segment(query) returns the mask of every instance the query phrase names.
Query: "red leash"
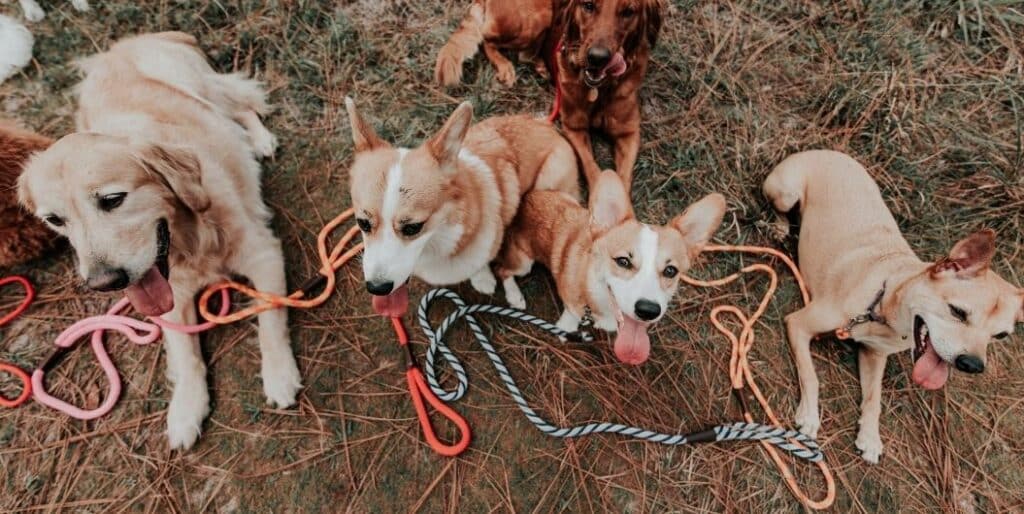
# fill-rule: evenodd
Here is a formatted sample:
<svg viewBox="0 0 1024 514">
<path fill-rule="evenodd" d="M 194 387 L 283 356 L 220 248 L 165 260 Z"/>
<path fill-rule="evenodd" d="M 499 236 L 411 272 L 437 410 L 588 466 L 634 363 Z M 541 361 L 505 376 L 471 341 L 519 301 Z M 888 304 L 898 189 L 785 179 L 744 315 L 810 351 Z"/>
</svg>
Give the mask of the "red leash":
<svg viewBox="0 0 1024 514">
<path fill-rule="evenodd" d="M 13 283 L 21 285 L 24 290 L 24 299 L 14 310 L 0 318 L 0 326 L 4 326 L 18 317 L 25 311 L 35 298 L 35 291 L 32 285 L 26 278 L 20 276 L 0 277 L 0 287 Z M 31 395 L 32 391 L 30 378 L 25 371 L 11 363 L 0 361 L 0 372 L 10 373 L 20 380 L 22 384 L 22 391 L 16 399 L 9 399 L 0 395 L 0 406 L 11 408 L 19 406 L 25 402 Z"/>
</svg>

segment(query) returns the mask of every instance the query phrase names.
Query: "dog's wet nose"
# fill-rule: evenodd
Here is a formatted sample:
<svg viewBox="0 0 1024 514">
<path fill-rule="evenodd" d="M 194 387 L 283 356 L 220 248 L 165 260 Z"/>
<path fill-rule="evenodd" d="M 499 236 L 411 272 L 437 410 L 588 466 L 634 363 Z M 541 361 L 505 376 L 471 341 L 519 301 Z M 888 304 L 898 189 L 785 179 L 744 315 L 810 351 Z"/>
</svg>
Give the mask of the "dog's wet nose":
<svg viewBox="0 0 1024 514">
<path fill-rule="evenodd" d="M 87 287 L 95 291 L 104 292 L 117 291 L 126 288 L 129 284 L 129 278 L 126 270 L 118 268 L 119 269 L 104 269 L 90 275 L 86 282 Z"/>
<path fill-rule="evenodd" d="M 659 317 L 661 313 L 661 308 L 659 304 L 648 300 L 640 299 L 634 306 L 634 311 L 637 317 L 644 321 L 651 321 Z"/>
<path fill-rule="evenodd" d="M 587 53 L 587 63 L 588 67 L 593 69 L 604 68 L 610 61 L 612 57 L 612 53 L 609 49 L 602 47 L 591 47 Z"/>
<path fill-rule="evenodd" d="M 955 361 L 955 365 L 958 370 L 968 373 L 975 374 L 983 372 L 985 368 L 984 362 L 978 357 L 971 355 L 964 354 L 957 357 Z"/>
<path fill-rule="evenodd" d="M 369 293 L 376 296 L 384 296 L 390 294 L 395 286 L 392 281 L 375 281 L 371 280 L 366 282 L 366 288 Z"/>
</svg>

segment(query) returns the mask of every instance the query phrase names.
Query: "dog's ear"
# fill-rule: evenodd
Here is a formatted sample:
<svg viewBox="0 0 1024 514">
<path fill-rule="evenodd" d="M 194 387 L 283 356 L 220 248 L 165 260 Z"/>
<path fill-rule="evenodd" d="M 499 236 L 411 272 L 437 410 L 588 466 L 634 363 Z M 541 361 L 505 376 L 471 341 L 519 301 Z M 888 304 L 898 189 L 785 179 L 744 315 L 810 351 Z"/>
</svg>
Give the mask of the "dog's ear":
<svg viewBox="0 0 1024 514">
<path fill-rule="evenodd" d="M 714 193 L 706 196 L 686 209 L 683 213 L 672 220 L 670 225 L 682 235 L 686 245 L 688 253 L 691 259 L 696 257 L 710 240 L 721 224 L 726 210 L 726 201 L 724 195 Z"/>
<path fill-rule="evenodd" d="M 25 210 L 31 213 L 35 213 L 36 205 L 28 186 L 27 174 L 23 171 L 17 178 L 17 197 L 19 202 Z M 24 170 L 28 170 L 28 164 L 26 164 Z"/>
<path fill-rule="evenodd" d="M 657 42 L 662 25 L 662 13 L 665 8 L 664 4 L 664 0 L 644 0 L 641 12 L 641 29 L 649 47 L 653 49 Z"/>
<path fill-rule="evenodd" d="M 473 112 L 472 105 L 467 101 L 459 105 L 440 130 L 426 144 L 432 156 L 445 168 L 451 169 L 456 162 L 464 139 L 472 122 Z"/>
<path fill-rule="evenodd" d="M 590 225 L 592 236 L 597 236 L 604 233 L 627 220 L 633 218 L 634 214 L 630 199 L 619 176 L 613 171 L 607 170 L 601 172 L 590 193 L 589 208 L 591 216 Z"/>
<path fill-rule="evenodd" d="M 210 199 L 202 185 L 200 163 L 195 154 L 184 148 L 164 146 L 159 144 L 143 143 L 135 150 L 134 155 L 145 171 L 170 190 L 179 201 L 187 208 L 196 213 L 205 212 L 210 206 Z"/>
<path fill-rule="evenodd" d="M 564 27 L 563 44 L 567 47 L 580 43 L 581 35 L 580 27 L 577 22 L 576 16 L 579 0 L 570 0 L 559 15 L 562 19 L 562 24 Z"/>
<path fill-rule="evenodd" d="M 996 251 L 995 244 L 996 232 L 991 229 L 984 229 L 970 235 L 956 243 L 947 257 L 935 263 L 931 269 L 931 274 L 934 278 L 951 273 L 958 278 L 973 278 L 987 270 Z"/>
<path fill-rule="evenodd" d="M 356 153 L 381 148 L 385 148 L 389 146 L 386 142 L 380 139 L 370 124 L 366 122 L 356 108 L 355 103 L 350 97 L 346 96 L 344 100 L 350 124 L 354 144 Z"/>
</svg>

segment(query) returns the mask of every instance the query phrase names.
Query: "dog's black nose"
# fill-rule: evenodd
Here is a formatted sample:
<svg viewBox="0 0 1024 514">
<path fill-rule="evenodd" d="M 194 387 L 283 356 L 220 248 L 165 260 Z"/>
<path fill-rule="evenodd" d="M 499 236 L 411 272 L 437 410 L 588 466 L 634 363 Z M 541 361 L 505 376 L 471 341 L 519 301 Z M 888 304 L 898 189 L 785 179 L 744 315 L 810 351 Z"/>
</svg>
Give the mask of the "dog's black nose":
<svg viewBox="0 0 1024 514">
<path fill-rule="evenodd" d="M 980 358 L 970 355 L 964 354 L 957 357 L 955 361 L 955 365 L 958 370 L 968 373 L 975 374 L 983 372 L 985 368 L 984 362 Z"/>
<path fill-rule="evenodd" d="M 587 53 L 587 66 L 592 69 L 603 68 L 609 63 L 612 57 L 612 53 L 609 49 L 601 47 L 591 47 Z"/>
<path fill-rule="evenodd" d="M 652 301 L 641 299 L 634 304 L 634 311 L 637 317 L 644 321 L 650 321 L 656 319 L 661 313 L 660 305 Z"/>
<path fill-rule="evenodd" d="M 87 287 L 95 291 L 104 292 L 117 291 L 126 288 L 129 284 L 129 278 L 126 270 L 118 268 L 119 269 L 104 269 L 90 275 L 86 282 Z"/>
<path fill-rule="evenodd" d="M 366 281 L 366 288 L 369 293 L 376 296 L 384 296 L 389 294 L 392 292 L 394 285 L 392 281 Z"/>
</svg>

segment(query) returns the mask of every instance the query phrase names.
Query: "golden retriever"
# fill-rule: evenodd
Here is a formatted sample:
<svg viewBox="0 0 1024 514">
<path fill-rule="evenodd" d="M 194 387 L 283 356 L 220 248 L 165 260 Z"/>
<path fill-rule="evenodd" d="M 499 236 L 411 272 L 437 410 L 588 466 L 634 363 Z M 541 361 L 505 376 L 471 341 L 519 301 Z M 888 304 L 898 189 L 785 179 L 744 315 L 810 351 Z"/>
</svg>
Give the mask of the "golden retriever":
<svg viewBox="0 0 1024 514">
<path fill-rule="evenodd" d="M 85 78 L 78 88 L 77 133 L 66 136 L 30 161 L 18 184 L 21 202 L 56 231 L 67 237 L 77 253 L 79 272 L 91 289 L 98 291 L 124 291 L 139 312 L 181 323 L 196 323 L 194 297 L 202 287 L 235 273 L 249 277 L 258 289 L 283 295 L 286 287 L 281 244 L 268 227 L 271 214 L 260 196 L 260 167 L 255 158 L 272 154 L 277 142 L 258 118 L 267 108 L 260 84 L 239 74 L 218 74 L 211 69 L 192 35 L 169 32 L 128 38 L 113 45 L 109 51 L 81 61 Z M 174 388 L 168 411 L 167 434 L 171 448 L 188 448 L 196 441 L 210 406 L 206 372 L 197 337 L 168 330 L 164 332 L 169 378 Z M 302 384 L 289 341 L 286 311 L 279 309 L 259 314 L 259 340 L 264 391 L 271 405 L 291 407 Z"/>
<path fill-rule="evenodd" d="M 515 81 L 513 64 L 501 54 L 501 49 L 519 50 L 527 58 L 535 59 L 535 68 L 542 69 L 543 58 L 557 53 L 556 58 L 547 65 L 555 71 L 556 85 L 562 92 L 561 119 L 564 132 L 577 154 L 589 185 L 593 186 L 602 171 L 592 153 L 590 129 L 599 129 L 612 139 L 615 167 L 629 194 L 633 170 L 640 147 L 640 105 L 638 92 L 662 24 L 664 0 L 476 0 L 471 6 L 461 25 L 440 51 L 436 62 L 435 77 L 441 85 L 455 85 L 461 80 L 463 62 L 473 56 L 481 44 L 487 57 L 496 68 L 498 80 L 510 86 Z"/>
</svg>

